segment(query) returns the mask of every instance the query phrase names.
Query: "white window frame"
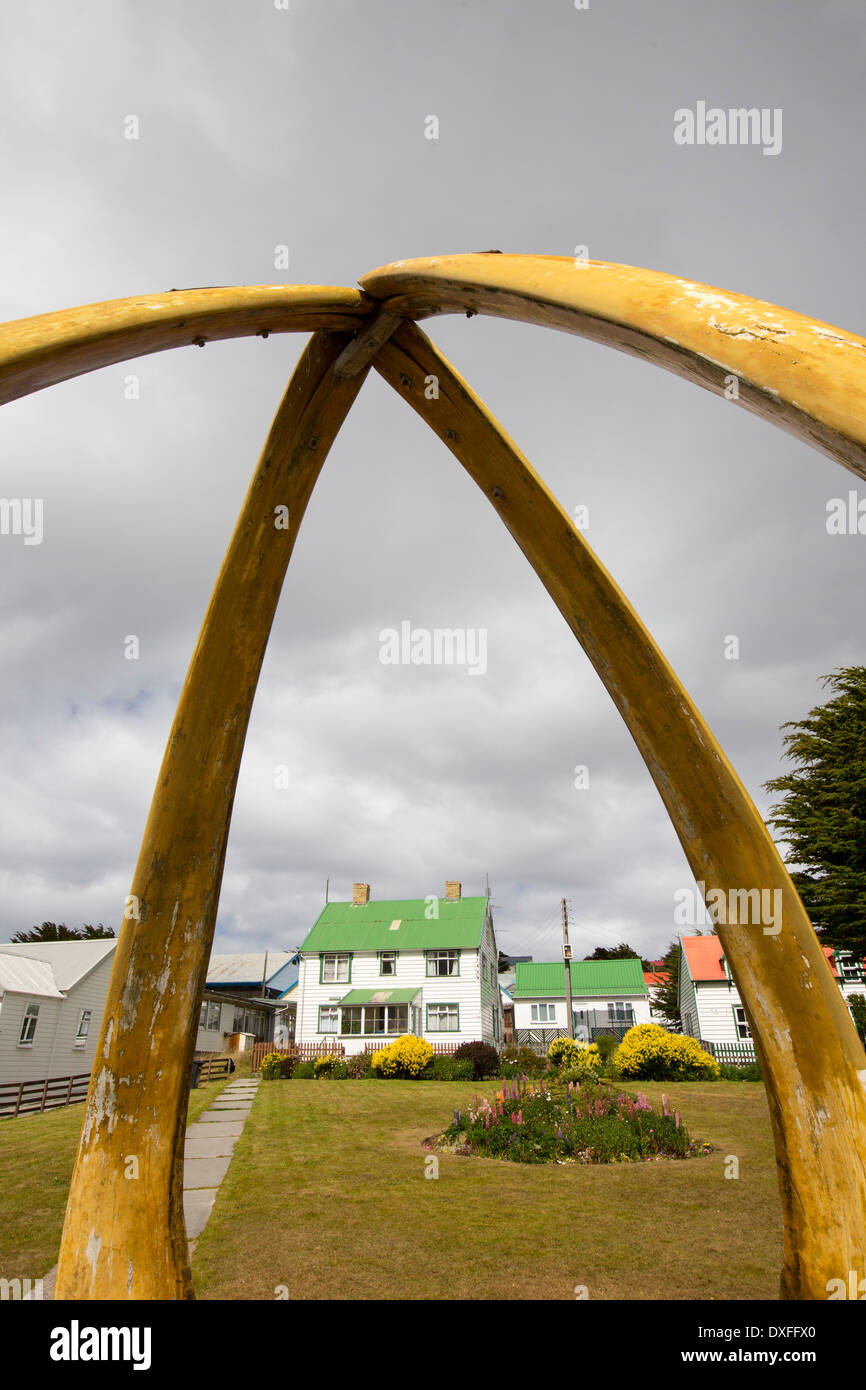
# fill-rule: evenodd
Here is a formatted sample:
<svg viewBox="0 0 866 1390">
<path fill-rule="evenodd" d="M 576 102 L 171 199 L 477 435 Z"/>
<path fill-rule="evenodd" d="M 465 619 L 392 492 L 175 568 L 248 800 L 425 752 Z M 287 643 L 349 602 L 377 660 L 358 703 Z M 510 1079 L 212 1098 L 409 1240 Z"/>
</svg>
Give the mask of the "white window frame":
<svg viewBox="0 0 866 1390">
<path fill-rule="evenodd" d="M 556 1008 L 555 1004 L 549 1003 L 535 1003 L 531 1005 L 531 1023 L 556 1023 Z"/>
<path fill-rule="evenodd" d="M 738 1040 L 751 1040 L 753 1035 L 751 1033 L 745 1011 L 742 1005 L 734 1006 L 734 1017 Z M 740 1031 L 745 1027 L 745 1032 Z"/>
<path fill-rule="evenodd" d="M 318 1029 L 318 1033 L 325 1036 L 338 1036 L 340 1027 L 340 1014 L 338 1005 L 319 1005 Z M 325 1017 L 326 1014 L 333 1014 L 333 1027 L 324 1027 Z"/>
<path fill-rule="evenodd" d="M 337 952 L 322 953 L 321 970 L 321 983 L 350 983 L 351 967 L 351 953 Z M 328 971 L 330 965 L 335 973 L 331 976 Z M 345 968 L 345 974 L 339 973 Z"/>
<path fill-rule="evenodd" d="M 456 978 L 460 976 L 460 949 L 445 949 L 427 950 L 426 955 L 426 978 Z M 443 971 L 436 969 L 431 970 L 431 965 L 437 966 L 441 963 L 446 963 L 454 968 Z"/>
<path fill-rule="evenodd" d="M 92 1010 L 86 1009 L 82 1009 L 80 1012 L 77 1032 L 73 1044 L 75 1048 L 83 1048 L 86 1046 L 89 1029 L 92 1018 Z"/>
<path fill-rule="evenodd" d="M 28 1002 L 26 1006 L 19 1035 L 18 1046 L 23 1047 L 32 1047 L 37 1032 L 40 1008 L 40 1004 Z M 28 1027 L 32 1020 L 32 1030 Z"/>
<path fill-rule="evenodd" d="M 437 1002 L 429 1002 L 426 1007 L 427 1011 L 426 1018 L 428 1033 L 460 1032 L 459 1003 Z M 444 1015 L 439 1013 L 440 1010 L 447 1011 Z M 444 1020 L 449 1026 L 441 1026 Z M 450 1025 L 453 1017 L 453 1026 Z"/>
</svg>

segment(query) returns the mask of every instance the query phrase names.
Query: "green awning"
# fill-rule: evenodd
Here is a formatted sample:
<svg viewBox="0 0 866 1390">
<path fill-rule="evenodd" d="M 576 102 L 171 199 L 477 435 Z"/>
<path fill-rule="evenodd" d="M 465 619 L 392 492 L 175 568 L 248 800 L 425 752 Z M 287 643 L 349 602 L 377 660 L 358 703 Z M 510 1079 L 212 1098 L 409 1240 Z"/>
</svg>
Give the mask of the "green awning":
<svg viewBox="0 0 866 1390">
<path fill-rule="evenodd" d="M 415 1000 L 420 991 L 420 986 L 408 989 L 356 989 L 351 991 L 339 1001 L 341 1007 L 366 1004 L 379 1005 L 411 1003 Z"/>
</svg>

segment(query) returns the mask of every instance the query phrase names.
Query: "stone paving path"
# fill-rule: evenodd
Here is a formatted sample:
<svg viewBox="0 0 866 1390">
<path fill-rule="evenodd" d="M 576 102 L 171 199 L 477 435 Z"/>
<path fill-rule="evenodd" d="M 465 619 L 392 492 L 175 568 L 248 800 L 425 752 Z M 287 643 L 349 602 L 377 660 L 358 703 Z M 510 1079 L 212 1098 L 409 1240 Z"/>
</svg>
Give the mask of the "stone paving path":
<svg viewBox="0 0 866 1390">
<path fill-rule="evenodd" d="M 261 1077 L 232 1081 L 186 1131 L 184 1158 L 184 1215 L 191 1256 L 211 1213 L 220 1184 L 228 1169 L 236 1142 L 242 1131 Z M 43 1279 L 43 1300 L 52 1300 L 57 1268 L 56 1264 Z"/>
<path fill-rule="evenodd" d="M 259 1076 L 229 1083 L 217 1099 L 186 1131 L 184 1162 L 184 1214 L 191 1255 L 212 1210 L 219 1186 L 228 1169 L 236 1142 L 242 1131 L 260 1080 Z"/>
</svg>

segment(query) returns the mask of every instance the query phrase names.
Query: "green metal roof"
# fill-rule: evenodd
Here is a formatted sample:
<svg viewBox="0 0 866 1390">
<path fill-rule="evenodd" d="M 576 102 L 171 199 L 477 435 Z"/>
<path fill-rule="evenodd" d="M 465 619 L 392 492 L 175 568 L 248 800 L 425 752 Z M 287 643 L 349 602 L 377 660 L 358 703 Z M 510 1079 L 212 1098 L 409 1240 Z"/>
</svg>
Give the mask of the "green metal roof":
<svg viewBox="0 0 866 1390">
<path fill-rule="evenodd" d="M 394 989 L 356 989 L 351 991 L 339 1001 L 341 1006 L 372 1004 L 377 1005 L 410 1003 L 414 1001 L 420 990 L 420 985 L 414 988 Z"/>
<path fill-rule="evenodd" d="M 641 960 L 633 958 L 620 960 L 570 962 L 572 995 L 578 997 L 635 994 L 646 995 L 648 991 L 644 980 Z M 517 963 L 513 997 L 517 999 L 533 997 L 565 997 L 565 976 L 563 963 L 530 963 Z"/>
<path fill-rule="evenodd" d="M 487 911 L 487 897 L 465 897 L 453 902 L 438 898 L 438 919 L 425 916 L 429 909 L 427 899 L 381 901 L 358 905 L 347 902 L 329 902 L 299 949 L 304 952 L 405 950 L 478 948 L 481 940 Z"/>
</svg>

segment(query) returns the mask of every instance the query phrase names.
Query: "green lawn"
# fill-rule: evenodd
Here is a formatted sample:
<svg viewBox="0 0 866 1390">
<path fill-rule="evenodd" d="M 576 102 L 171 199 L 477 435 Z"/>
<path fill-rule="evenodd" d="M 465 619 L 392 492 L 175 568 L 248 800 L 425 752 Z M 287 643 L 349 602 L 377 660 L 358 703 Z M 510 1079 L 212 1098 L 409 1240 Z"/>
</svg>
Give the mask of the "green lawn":
<svg viewBox="0 0 866 1390">
<path fill-rule="evenodd" d="M 499 1083 L 275 1081 L 262 1084 L 192 1264 L 198 1297 L 214 1299 L 271 1299 L 283 1284 L 292 1299 L 574 1299 L 576 1285 L 586 1285 L 590 1299 L 776 1299 L 782 1256 L 780 1207 L 767 1102 L 761 1083 L 642 1083 L 629 1089 L 642 1089 L 653 1102 L 665 1091 L 695 1138 L 710 1139 L 717 1151 L 705 1159 L 637 1165 L 587 1166 L 527 1166 L 492 1160 L 439 1155 L 439 1180 L 426 1180 L 422 1138 L 440 1131 L 477 1090 L 492 1096 Z M 739 1159 L 739 1179 L 724 1178 L 727 1155 Z"/>
<path fill-rule="evenodd" d="M 44 1276 L 57 1260 L 68 1191 L 85 1109 L 83 1103 L 24 1117 L 0 1119 L 0 1207 L 0 1277 L 37 1278 Z M 190 1123 L 212 1102 L 228 1082 L 220 1081 L 202 1086 L 190 1094 L 188 1114 Z"/>
</svg>

